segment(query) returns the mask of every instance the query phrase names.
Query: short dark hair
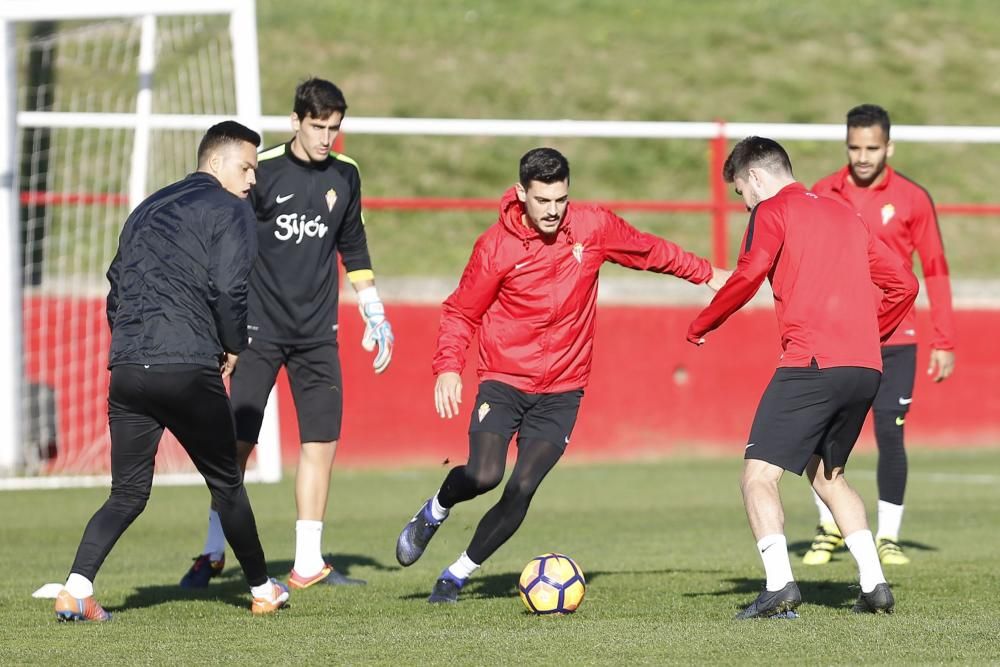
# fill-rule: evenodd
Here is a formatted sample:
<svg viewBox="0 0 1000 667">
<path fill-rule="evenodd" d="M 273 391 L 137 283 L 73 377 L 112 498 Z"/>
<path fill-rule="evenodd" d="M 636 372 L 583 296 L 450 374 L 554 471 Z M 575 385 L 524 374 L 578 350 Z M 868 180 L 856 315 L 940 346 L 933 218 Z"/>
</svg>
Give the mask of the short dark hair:
<svg viewBox="0 0 1000 667">
<path fill-rule="evenodd" d="M 250 143 L 255 147 L 260 147 L 261 137 L 257 132 L 233 120 L 228 120 L 215 124 L 207 130 L 198 147 L 198 162 L 200 166 L 208 157 L 211 152 L 226 144 L 234 144 L 242 142 Z"/>
<path fill-rule="evenodd" d="M 547 184 L 569 180 L 570 172 L 568 160 L 558 151 L 552 148 L 543 147 L 530 150 L 521 157 L 519 168 L 519 181 L 523 187 L 527 188 L 531 181 L 538 181 Z"/>
<path fill-rule="evenodd" d="M 866 128 L 878 125 L 883 131 L 885 138 L 889 139 L 891 126 L 889 114 L 883 107 L 872 104 L 863 104 L 853 108 L 848 112 L 846 117 L 848 129 L 853 128 Z"/>
<path fill-rule="evenodd" d="M 312 77 L 300 83 L 296 89 L 293 107 L 293 111 L 299 119 L 303 120 L 309 115 L 317 119 L 324 119 L 336 112 L 345 113 L 348 107 L 343 92 L 333 83 L 323 79 Z"/>
<path fill-rule="evenodd" d="M 727 158 L 723 168 L 723 178 L 728 183 L 733 183 L 737 177 L 744 178 L 750 168 L 762 168 L 775 175 L 784 175 L 793 176 L 790 158 L 784 148 L 777 142 L 771 139 L 754 136 L 745 138 L 736 144 Z"/>
</svg>

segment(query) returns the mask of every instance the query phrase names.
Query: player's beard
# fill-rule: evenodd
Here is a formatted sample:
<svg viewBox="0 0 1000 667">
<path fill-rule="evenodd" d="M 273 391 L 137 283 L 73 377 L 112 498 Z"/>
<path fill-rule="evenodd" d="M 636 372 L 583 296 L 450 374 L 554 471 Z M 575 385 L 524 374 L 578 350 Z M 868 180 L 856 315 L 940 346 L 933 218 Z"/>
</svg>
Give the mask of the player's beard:
<svg viewBox="0 0 1000 667">
<path fill-rule="evenodd" d="M 883 157 L 879 162 L 873 165 L 873 168 L 869 171 L 867 176 L 862 177 L 857 173 L 855 165 L 851 163 L 850 170 L 852 179 L 857 186 L 862 187 L 868 187 L 878 180 L 884 172 L 887 162 L 887 157 Z"/>
</svg>

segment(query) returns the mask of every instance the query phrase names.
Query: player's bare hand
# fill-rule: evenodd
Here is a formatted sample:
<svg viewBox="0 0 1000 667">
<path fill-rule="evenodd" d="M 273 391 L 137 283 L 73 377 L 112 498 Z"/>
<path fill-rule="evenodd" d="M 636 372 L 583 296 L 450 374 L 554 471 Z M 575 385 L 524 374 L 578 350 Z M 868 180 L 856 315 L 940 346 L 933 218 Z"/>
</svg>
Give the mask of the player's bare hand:
<svg viewBox="0 0 1000 667">
<path fill-rule="evenodd" d="M 946 379 L 953 373 L 955 362 L 955 356 L 953 350 L 948 350 L 932 349 L 927 373 L 935 383 L 940 382 Z"/>
<path fill-rule="evenodd" d="M 451 418 L 458 415 L 461 401 L 462 382 L 460 374 L 456 372 L 443 372 L 437 378 L 434 391 L 435 404 L 436 410 L 441 418 Z"/>
<path fill-rule="evenodd" d="M 714 291 L 718 291 L 726 282 L 732 274 L 732 271 L 716 267 L 712 267 L 713 273 L 710 279 L 706 283 L 707 286 Z"/>
<path fill-rule="evenodd" d="M 223 379 L 230 377 L 234 370 L 238 359 L 238 355 L 229 353 L 227 352 L 222 355 L 220 359 L 220 371 Z"/>
<path fill-rule="evenodd" d="M 686 338 L 688 342 L 700 347 L 705 344 L 706 340 L 703 336 L 701 336 L 694 334 L 689 331 Z"/>
</svg>

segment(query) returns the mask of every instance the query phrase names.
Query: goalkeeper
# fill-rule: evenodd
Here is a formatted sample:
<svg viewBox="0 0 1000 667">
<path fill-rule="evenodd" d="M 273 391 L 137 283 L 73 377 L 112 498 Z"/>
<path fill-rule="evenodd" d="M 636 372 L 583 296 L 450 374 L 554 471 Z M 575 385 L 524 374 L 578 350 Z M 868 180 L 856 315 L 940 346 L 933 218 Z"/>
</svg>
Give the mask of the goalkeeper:
<svg viewBox="0 0 1000 667">
<path fill-rule="evenodd" d="M 294 489 L 297 513 L 294 563 L 288 583 L 298 590 L 318 584 L 363 584 L 336 571 L 323 559 L 321 544 L 332 466 L 340 435 L 343 403 L 342 378 L 337 339 L 339 279 L 336 254 L 340 253 L 366 325 L 363 344 L 367 350 L 375 349 L 374 373 L 383 373 L 390 363 L 394 338 L 376 289 L 362 216 L 360 173 L 354 160 L 332 150 L 348 105 L 340 89 L 330 81 L 314 78 L 303 82 L 296 88 L 291 124 L 294 133 L 290 141 L 260 152 L 257 182 L 250 199 L 257 216 L 259 255 L 250 279 L 248 328 L 249 344 L 232 379 L 231 392 L 237 427 L 239 459 L 243 469 L 259 435 L 265 406 L 281 365 L 287 368 L 302 441 Z M 225 544 L 218 513 L 212 508 L 204 550 L 181 580 L 182 587 L 201 588 L 223 569 Z"/>
<path fill-rule="evenodd" d="M 429 603 L 455 602 L 467 578 L 517 530 L 541 481 L 561 457 L 569 442 L 589 375 L 595 330 L 598 272 L 607 260 L 629 268 L 669 274 L 718 290 L 729 272 L 714 269 L 708 262 L 657 236 L 640 232 L 605 208 L 569 203 L 569 164 L 564 156 L 552 148 L 536 148 L 521 158 L 518 182 L 501 199 L 499 221 L 478 238 L 457 289 L 444 303 L 433 368 L 437 375 L 434 398 L 440 417 L 457 416 L 462 390 L 461 374 L 468 345 L 479 330 L 480 383 L 470 421 L 468 463 L 451 469 L 440 488 L 403 529 L 397 541 L 397 560 L 405 567 L 415 562 L 455 505 L 490 491 L 502 482 L 509 443 L 516 431 L 518 452 L 514 469 L 497 503 L 482 517 L 467 549 L 437 578 Z"/>
</svg>

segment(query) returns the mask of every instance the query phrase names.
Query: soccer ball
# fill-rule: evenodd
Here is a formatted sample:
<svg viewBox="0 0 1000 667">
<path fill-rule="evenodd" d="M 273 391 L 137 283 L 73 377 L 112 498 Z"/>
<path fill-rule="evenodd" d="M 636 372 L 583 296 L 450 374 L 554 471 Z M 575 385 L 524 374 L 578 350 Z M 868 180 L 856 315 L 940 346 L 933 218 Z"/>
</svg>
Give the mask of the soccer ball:
<svg viewBox="0 0 1000 667">
<path fill-rule="evenodd" d="M 518 589 L 521 600 L 530 612 L 537 615 L 571 613 L 577 609 L 583 600 L 586 589 L 586 583 L 581 569 L 572 559 L 565 555 L 554 553 L 547 553 L 531 560 L 523 570 L 519 580 Z"/>
</svg>

